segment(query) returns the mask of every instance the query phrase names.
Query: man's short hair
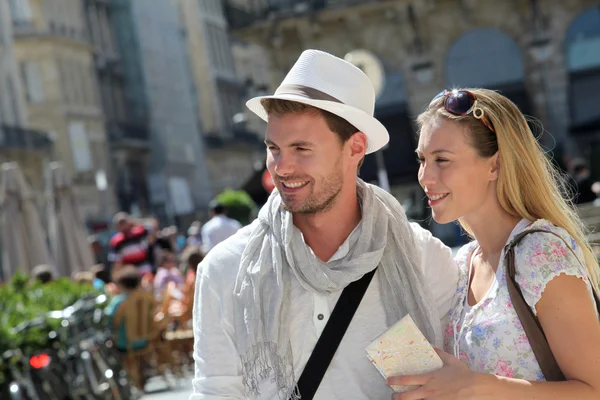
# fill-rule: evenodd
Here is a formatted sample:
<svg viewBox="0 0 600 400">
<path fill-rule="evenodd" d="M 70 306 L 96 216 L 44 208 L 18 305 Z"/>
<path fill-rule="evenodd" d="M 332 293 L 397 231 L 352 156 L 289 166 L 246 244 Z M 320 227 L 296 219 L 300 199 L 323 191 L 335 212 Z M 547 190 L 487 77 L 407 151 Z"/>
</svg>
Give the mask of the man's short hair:
<svg viewBox="0 0 600 400">
<path fill-rule="evenodd" d="M 96 278 L 101 280 L 105 283 L 110 283 L 111 281 L 110 270 L 103 264 L 95 264 L 90 270 L 90 271 L 94 276 Z"/>
<path fill-rule="evenodd" d="M 183 260 L 188 267 L 195 271 L 199 263 L 202 262 L 205 256 L 204 252 L 198 247 L 191 247 L 183 251 L 182 256 Z"/>
<path fill-rule="evenodd" d="M 160 249 L 157 260 L 158 261 L 158 265 L 161 266 L 166 262 L 172 259 L 177 265 L 177 257 L 175 252 L 170 249 L 162 248 L 164 249 Z"/>
<path fill-rule="evenodd" d="M 218 215 L 220 214 L 224 214 L 226 210 L 226 207 L 221 203 L 216 200 L 212 200 L 209 205 L 209 209 Z"/>
<path fill-rule="evenodd" d="M 118 269 L 114 274 L 114 280 L 118 286 L 122 287 L 126 289 L 131 290 L 135 289 L 140 286 L 141 281 L 141 277 L 135 266 L 128 264 Z"/>
<path fill-rule="evenodd" d="M 113 216 L 113 223 L 114 225 L 118 225 L 129 220 L 129 215 L 125 212 L 119 212 Z"/>
<path fill-rule="evenodd" d="M 44 284 L 49 282 L 54 279 L 54 269 L 51 265 L 47 264 L 41 264 L 34 267 L 31 274 L 34 279 L 39 281 Z"/>
<path fill-rule="evenodd" d="M 322 116 L 326 122 L 329 128 L 332 132 L 336 133 L 339 139 L 342 144 L 346 143 L 355 133 L 360 131 L 356 127 L 346 120 L 328 111 L 306 104 L 288 100 L 270 98 L 260 100 L 261 104 L 264 108 L 268 115 L 284 116 L 288 114 L 305 112 L 312 113 L 316 113 Z M 361 168 L 364 159 L 360 161 L 358 168 Z"/>
</svg>

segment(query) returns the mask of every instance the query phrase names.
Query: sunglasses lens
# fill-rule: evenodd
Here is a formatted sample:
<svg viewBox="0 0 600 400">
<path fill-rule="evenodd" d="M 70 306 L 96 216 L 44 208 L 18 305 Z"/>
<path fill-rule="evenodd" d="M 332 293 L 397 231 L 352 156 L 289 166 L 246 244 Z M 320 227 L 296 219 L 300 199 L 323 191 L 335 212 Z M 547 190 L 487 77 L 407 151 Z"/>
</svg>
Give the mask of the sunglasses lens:
<svg viewBox="0 0 600 400">
<path fill-rule="evenodd" d="M 475 99 L 470 93 L 463 91 L 458 91 L 448 96 L 446 100 L 445 105 L 446 110 L 454 114 L 461 115 L 466 114 L 473 106 Z"/>
</svg>

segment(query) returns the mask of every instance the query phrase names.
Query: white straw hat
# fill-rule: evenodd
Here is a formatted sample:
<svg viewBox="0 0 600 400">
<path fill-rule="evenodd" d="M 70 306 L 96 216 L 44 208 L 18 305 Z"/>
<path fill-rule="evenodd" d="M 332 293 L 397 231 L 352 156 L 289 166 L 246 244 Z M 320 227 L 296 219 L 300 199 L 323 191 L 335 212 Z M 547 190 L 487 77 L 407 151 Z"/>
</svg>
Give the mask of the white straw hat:
<svg viewBox="0 0 600 400">
<path fill-rule="evenodd" d="M 313 50 L 306 50 L 300 56 L 273 96 L 261 96 L 250 99 L 246 104 L 248 108 L 262 119 L 268 122 L 268 116 L 260 101 L 268 98 L 295 101 L 328 111 L 346 120 L 367 136 L 367 154 L 377 151 L 388 143 L 389 135 L 386 128 L 374 117 L 375 97 L 375 92 L 371 81 L 360 69 L 348 62 L 323 51 Z"/>
</svg>

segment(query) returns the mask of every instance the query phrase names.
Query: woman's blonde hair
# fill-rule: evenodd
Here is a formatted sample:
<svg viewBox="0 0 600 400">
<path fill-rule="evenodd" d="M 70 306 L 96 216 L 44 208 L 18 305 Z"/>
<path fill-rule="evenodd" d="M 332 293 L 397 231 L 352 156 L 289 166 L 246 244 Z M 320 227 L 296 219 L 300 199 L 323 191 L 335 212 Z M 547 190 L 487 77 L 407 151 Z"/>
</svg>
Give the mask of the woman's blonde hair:
<svg viewBox="0 0 600 400">
<path fill-rule="evenodd" d="M 563 228 L 574 238 L 583 251 L 587 268 L 594 287 L 598 288 L 598 262 L 586 237 L 587 229 L 572 205 L 565 197 L 559 183 L 562 179 L 559 173 L 545 155 L 542 148 L 534 136 L 524 116 L 513 102 L 495 91 L 477 88 L 460 90 L 468 90 L 477 97 L 478 106 L 484 111 L 484 117 L 494 129 L 495 133 L 470 114 L 466 116 L 458 116 L 450 113 L 442 107 L 443 97 L 431 103 L 424 112 L 418 116 L 417 121 L 420 130 L 423 126 L 440 117 L 456 121 L 468 129 L 470 142 L 481 158 L 488 158 L 499 152 L 500 171 L 497 183 L 497 193 L 499 202 L 505 211 L 514 216 L 533 221 L 540 219 L 548 220 L 556 226 Z M 461 226 L 472 236 L 472 232 L 463 219 L 458 219 Z"/>
</svg>

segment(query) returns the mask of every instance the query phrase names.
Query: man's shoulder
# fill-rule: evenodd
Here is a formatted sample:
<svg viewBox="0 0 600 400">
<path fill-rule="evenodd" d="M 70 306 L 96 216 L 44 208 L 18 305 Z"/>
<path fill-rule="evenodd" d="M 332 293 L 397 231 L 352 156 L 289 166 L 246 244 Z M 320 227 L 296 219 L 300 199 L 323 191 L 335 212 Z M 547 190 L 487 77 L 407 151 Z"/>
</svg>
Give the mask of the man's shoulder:
<svg viewBox="0 0 600 400">
<path fill-rule="evenodd" d="M 242 225 L 238 220 L 231 218 L 227 217 L 228 223 L 229 221 L 230 226 L 236 229 L 240 229 L 242 226 Z"/>
<path fill-rule="evenodd" d="M 447 268 L 447 264 L 453 264 L 452 257 L 452 250 L 447 246 L 438 238 L 433 235 L 430 231 L 424 228 L 417 223 L 411 222 L 411 227 L 414 234 L 415 244 L 418 250 L 421 254 L 421 259 L 422 263 L 431 264 L 424 267 L 427 269 L 434 270 L 440 268 L 442 269 Z"/>
<path fill-rule="evenodd" d="M 239 269 L 241 258 L 250 238 L 252 232 L 256 227 L 256 225 L 260 222 L 256 221 L 242 228 L 225 240 L 221 242 L 208 252 L 201 264 L 201 270 L 204 277 L 215 279 L 230 277 L 236 277 Z"/>
<path fill-rule="evenodd" d="M 430 231 L 424 228 L 419 224 L 415 222 L 410 222 L 411 229 L 417 242 L 422 241 L 427 241 L 431 240 L 436 239 Z"/>
<path fill-rule="evenodd" d="M 202 226 L 201 231 L 204 232 L 214 229 L 218 224 L 218 221 L 216 217 L 213 217 L 210 219 Z"/>
</svg>

